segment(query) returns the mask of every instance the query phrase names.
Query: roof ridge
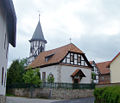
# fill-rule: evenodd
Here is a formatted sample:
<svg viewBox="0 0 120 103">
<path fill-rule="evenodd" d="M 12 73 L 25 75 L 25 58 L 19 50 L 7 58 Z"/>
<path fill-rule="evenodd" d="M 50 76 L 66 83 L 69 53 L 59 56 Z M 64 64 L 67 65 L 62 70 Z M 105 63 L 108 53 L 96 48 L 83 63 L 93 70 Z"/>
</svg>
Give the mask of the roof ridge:
<svg viewBox="0 0 120 103">
<path fill-rule="evenodd" d="M 72 44 L 76 47 L 73 43 L 71 43 L 64 45 L 65 46 L 61 46 L 53 49 L 51 49 L 43 52 L 53 51 L 52 50 L 63 48 L 67 46 Z"/>
<path fill-rule="evenodd" d="M 118 52 L 118 54 L 112 59 L 110 65 L 120 54 L 120 52 Z"/>
</svg>

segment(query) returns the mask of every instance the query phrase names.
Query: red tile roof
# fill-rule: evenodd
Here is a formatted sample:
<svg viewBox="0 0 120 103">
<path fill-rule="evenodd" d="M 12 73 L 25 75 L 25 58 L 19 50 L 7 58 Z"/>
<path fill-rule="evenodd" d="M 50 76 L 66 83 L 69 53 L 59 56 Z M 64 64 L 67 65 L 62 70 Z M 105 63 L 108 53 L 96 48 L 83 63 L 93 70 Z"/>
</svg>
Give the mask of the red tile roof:
<svg viewBox="0 0 120 103">
<path fill-rule="evenodd" d="M 79 73 L 84 77 L 85 77 L 84 73 L 79 69 L 76 69 L 72 74 L 71 76 L 73 77 L 78 73 Z"/>
<path fill-rule="evenodd" d="M 96 64 L 101 74 L 106 74 L 110 73 L 110 71 L 108 67 L 110 62 L 112 61 L 108 61 L 99 63 Z"/>
<path fill-rule="evenodd" d="M 69 51 L 72 52 L 79 53 L 84 55 L 84 53 L 78 48 L 73 44 L 71 43 L 69 44 L 64 46 L 54 49 L 47 51 L 45 51 L 39 54 L 39 55 L 27 68 L 27 69 L 30 68 L 35 68 L 47 65 L 58 63 L 66 56 Z M 50 55 L 53 54 L 54 54 L 46 63 L 45 58 L 46 57 Z"/>
</svg>

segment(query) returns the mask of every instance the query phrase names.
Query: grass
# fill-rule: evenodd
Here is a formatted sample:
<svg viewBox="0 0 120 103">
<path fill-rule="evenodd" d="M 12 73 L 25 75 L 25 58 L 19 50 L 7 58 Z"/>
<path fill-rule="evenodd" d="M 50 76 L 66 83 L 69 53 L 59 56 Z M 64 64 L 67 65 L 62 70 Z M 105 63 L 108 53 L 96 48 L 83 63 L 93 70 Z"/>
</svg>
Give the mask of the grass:
<svg viewBox="0 0 120 103">
<path fill-rule="evenodd" d="M 6 96 L 16 96 L 12 94 L 8 94 L 7 92 Z"/>
</svg>

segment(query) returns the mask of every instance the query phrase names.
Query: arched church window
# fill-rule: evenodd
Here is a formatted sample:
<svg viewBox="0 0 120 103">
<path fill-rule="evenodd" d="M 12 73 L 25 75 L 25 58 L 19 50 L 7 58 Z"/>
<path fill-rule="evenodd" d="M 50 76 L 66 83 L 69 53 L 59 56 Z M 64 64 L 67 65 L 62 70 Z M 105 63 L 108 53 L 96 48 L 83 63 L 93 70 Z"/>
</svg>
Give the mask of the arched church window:
<svg viewBox="0 0 120 103">
<path fill-rule="evenodd" d="M 51 72 L 49 75 L 50 78 L 54 77 L 54 76 Z"/>
<path fill-rule="evenodd" d="M 47 78 L 47 82 L 50 83 L 54 83 L 54 75 L 51 73 L 50 73 Z"/>
</svg>

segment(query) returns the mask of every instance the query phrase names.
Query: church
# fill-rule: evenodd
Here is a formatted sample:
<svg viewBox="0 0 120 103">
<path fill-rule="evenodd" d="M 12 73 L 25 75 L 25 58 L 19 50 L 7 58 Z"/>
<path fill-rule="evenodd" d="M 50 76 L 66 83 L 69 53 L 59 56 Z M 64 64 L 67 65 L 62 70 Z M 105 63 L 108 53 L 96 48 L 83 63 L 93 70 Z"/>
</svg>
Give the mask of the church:
<svg viewBox="0 0 120 103">
<path fill-rule="evenodd" d="M 33 69 L 39 68 L 41 79 L 43 82 L 47 82 L 47 77 L 51 75 L 54 77 L 54 82 L 59 83 L 83 83 L 90 84 L 92 80 L 91 79 L 91 73 L 92 67 L 87 58 L 85 55 L 85 53 L 83 52 L 77 47 L 72 43 L 65 45 L 61 47 L 56 48 L 51 50 L 45 51 L 45 45 L 47 42 L 44 37 L 41 26 L 40 21 L 40 19 L 33 35 L 31 40 L 30 41 L 30 51 L 29 64 L 27 68 L 26 69 L 32 68 Z"/>
</svg>

